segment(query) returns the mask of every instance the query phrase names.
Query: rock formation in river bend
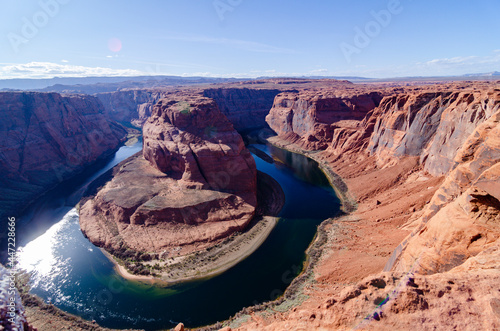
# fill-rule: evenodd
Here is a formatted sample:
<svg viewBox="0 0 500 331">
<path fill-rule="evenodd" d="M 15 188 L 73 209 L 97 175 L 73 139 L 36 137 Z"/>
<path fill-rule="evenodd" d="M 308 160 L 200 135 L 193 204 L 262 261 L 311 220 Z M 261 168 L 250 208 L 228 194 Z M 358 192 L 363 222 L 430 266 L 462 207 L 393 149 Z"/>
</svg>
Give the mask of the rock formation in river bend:
<svg viewBox="0 0 500 331">
<path fill-rule="evenodd" d="M 55 93 L 5 92 L 0 94 L 0 170 L 2 174 L 0 181 L 0 215 L 18 216 L 14 213 L 27 206 L 29 202 L 56 184 L 77 174 L 99 159 L 111 155 L 125 137 L 127 131 L 104 118 L 102 104 L 94 97 L 79 95 L 62 95 Z"/>
<path fill-rule="evenodd" d="M 178 96 L 174 99 L 162 99 L 154 108 L 152 116 L 144 125 L 144 142 L 143 155 L 137 155 L 115 167 L 113 177 L 94 197 L 83 201 L 80 211 L 80 222 L 83 233 L 94 243 L 113 251 L 130 248 L 136 251 L 159 253 L 168 249 L 200 250 L 235 232 L 244 229 L 254 215 L 256 204 L 256 165 L 241 137 L 211 99 L 198 96 Z"/>
<path fill-rule="evenodd" d="M 212 99 L 201 97 L 180 101 L 163 99 L 155 107 L 156 111 L 144 126 L 144 144 L 143 155 L 155 168 L 178 180 L 180 184 L 188 188 L 208 189 L 231 193 L 236 193 L 241 196 L 249 195 L 247 200 L 254 202 L 256 189 L 256 168 L 252 157 L 244 145 L 242 138 L 234 129 L 233 125 L 219 110 L 216 103 Z"/>
</svg>

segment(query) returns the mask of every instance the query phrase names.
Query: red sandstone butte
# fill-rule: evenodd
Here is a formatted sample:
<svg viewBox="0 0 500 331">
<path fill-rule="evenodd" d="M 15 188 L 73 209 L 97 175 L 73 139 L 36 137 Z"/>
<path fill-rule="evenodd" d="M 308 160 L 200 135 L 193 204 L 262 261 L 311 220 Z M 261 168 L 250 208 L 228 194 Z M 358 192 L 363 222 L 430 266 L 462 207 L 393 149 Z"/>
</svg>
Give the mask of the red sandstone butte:
<svg viewBox="0 0 500 331">
<path fill-rule="evenodd" d="M 95 244 L 111 250 L 129 248 L 142 252 L 160 252 L 173 248 L 181 248 L 185 250 L 200 250 L 233 233 L 246 227 L 255 213 L 256 201 L 256 166 L 240 135 L 235 131 L 232 125 L 220 111 L 213 100 L 199 96 L 177 96 L 177 98 L 160 100 L 153 110 L 152 115 L 144 125 L 144 146 L 142 155 L 137 155 L 123 162 L 114 169 L 113 178 L 93 197 L 84 202 L 80 210 L 80 222 L 83 233 Z"/>
</svg>

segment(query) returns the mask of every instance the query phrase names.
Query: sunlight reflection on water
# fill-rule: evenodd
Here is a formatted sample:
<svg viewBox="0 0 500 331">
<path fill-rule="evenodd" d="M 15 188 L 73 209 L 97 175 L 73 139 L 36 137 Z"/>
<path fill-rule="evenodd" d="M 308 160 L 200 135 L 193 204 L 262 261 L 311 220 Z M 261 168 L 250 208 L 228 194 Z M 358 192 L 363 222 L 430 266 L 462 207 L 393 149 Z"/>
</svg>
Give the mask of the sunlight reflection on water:
<svg viewBox="0 0 500 331">
<path fill-rule="evenodd" d="M 64 239 L 67 235 L 68 229 L 71 223 L 78 220 L 78 215 L 76 209 L 72 208 L 60 221 L 49 228 L 45 233 L 18 250 L 18 258 L 19 268 L 26 270 L 31 276 L 32 286 L 43 288 L 47 290 L 54 284 L 53 279 L 58 277 L 63 283 L 68 279 L 65 279 L 71 271 L 71 258 L 64 256 L 61 252 L 61 243 L 65 241 Z"/>
<path fill-rule="evenodd" d="M 177 321 L 183 321 L 186 325 L 195 326 L 205 325 L 227 318 L 243 307 L 272 299 L 277 290 L 282 291 L 289 285 L 283 279 L 283 275 L 290 273 L 291 268 L 302 265 L 304 252 L 315 234 L 317 224 L 338 210 L 338 201 L 324 176 L 313 162 L 293 158 L 282 152 L 283 161 L 272 164 L 256 159 L 259 170 L 266 172 L 279 182 L 286 194 L 287 203 L 282 213 L 283 217 L 264 244 L 253 254 L 242 262 L 219 276 L 199 282 L 181 284 L 167 288 L 125 280 L 115 272 L 112 262 L 81 233 L 77 210 L 63 198 L 63 203 L 49 209 L 35 212 L 31 223 L 26 223 L 25 230 L 29 234 L 41 214 L 51 222 L 18 251 L 19 267 L 31 273 L 31 292 L 54 304 L 65 311 L 81 316 L 88 320 L 95 320 L 103 326 L 118 328 L 128 328 L 132 327 L 154 330 L 174 327 Z M 122 147 L 108 169 L 136 151 Z M 305 169 L 318 175 L 303 177 L 297 168 Z M 77 196 L 86 189 L 87 183 L 73 194 Z M 266 148 L 261 147 L 265 153 L 275 155 Z M 93 176 L 89 181 L 103 173 L 104 169 Z"/>
</svg>

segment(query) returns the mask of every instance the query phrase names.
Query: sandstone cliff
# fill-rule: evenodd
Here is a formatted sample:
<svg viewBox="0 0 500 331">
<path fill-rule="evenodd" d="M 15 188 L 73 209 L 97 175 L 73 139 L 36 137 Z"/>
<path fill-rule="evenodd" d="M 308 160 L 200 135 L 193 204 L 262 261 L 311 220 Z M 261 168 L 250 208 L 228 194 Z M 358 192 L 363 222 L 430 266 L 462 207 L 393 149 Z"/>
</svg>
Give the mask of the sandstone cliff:
<svg viewBox="0 0 500 331">
<path fill-rule="evenodd" d="M 137 126 L 142 126 L 151 114 L 154 105 L 162 98 L 168 95 L 166 89 L 161 90 L 149 89 L 129 89 L 131 90 L 126 90 L 104 93 L 97 93 L 95 96 L 103 103 L 106 114 L 109 118 L 118 122 L 123 122 L 132 123 Z"/>
<path fill-rule="evenodd" d="M 272 106 L 275 96 L 282 91 L 278 89 L 260 89 L 238 88 L 215 88 L 213 89 L 205 89 L 202 94 L 206 97 L 214 99 L 222 113 L 228 118 L 237 130 L 262 128 L 267 127 L 265 118 Z"/>
<path fill-rule="evenodd" d="M 197 93 L 206 97 L 211 98 L 216 102 L 220 110 L 230 121 L 237 130 L 253 129 L 267 127 L 265 119 L 273 103 L 274 97 L 282 91 L 278 89 L 254 89 L 229 87 L 227 88 L 203 88 L 197 89 L 193 88 L 189 90 L 189 94 Z M 137 126 L 142 126 L 151 114 L 153 107 L 160 99 L 181 95 L 187 93 L 180 89 L 166 88 L 164 89 L 132 89 L 106 93 L 99 93 L 95 95 L 103 104 L 109 118 L 119 122 L 130 122 Z"/>
<path fill-rule="evenodd" d="M 104 118 L 102 104 L 94 97 L 78 95 L 62 95 L 55 93 L 10 93 L 0 93 L 0 161 L 0 170 L 2 174 L 0 181 L 0 210 L 2 215 L 15 216 L 14 213 L 26 207 L 29 202 L 56 184 L 77 174 L 99 159 L 111 155 L 116 149 L 126 134 L 125 130 Z"/>
<path fill-rule="evenodd" d="M 382 92 L 361 92 L 348 90 L 346 86 L 340 85 L 337 91 L 318 91 L 284 92 L 277 96 L 266 120 L 271 128 L 280 136 L 292 141 L 309 150 L 325 150 L 332 140 L 335 130 L 341 127 L 350 128 L 355 128 L 358 122 L 365 118 L 366 114 L 378 106 L 382 98 Z"/>
<path fill-rule="evenodd" d="M 402 94 L 386 98 L 374 114 L 377 120 L 368 150 L 372 154 L 376 154 L 379 165 L 385 165 L 403 156 L 419 156 L 425 170 L 435 177 L 445 174 L 455 166 L 454 158 L 458 150 L 478 125 L 490 117 L 498 109 L 499 104 L 494 93 L 486 91 L 472 91 L 462 92 L 450 90 L 452 91 L 426 92 L 414 94 Z"/>
<path fill-rule="evenodd" d="M 483 255 L 482 260 L 485 264 L 488 258 L 498 261 L 498 253 L 500 246 L 500 92 L 491 94 L 486 104 L 495 112 L 492 116 L 476 119 L 476 123 L 480 123 L 461 146 L 452 159 L 454 165 L 453 170 L 448 173 L 443 184 L 437 191 L 420 218 L 414 222 L 415 230 L 407 239 L 408 243 L 394 270 L 407 270 L 417 262 L 416 271 L 423 274 L 430 274 L 447 271 L 464 263 L 478 254 Z"/>
<path fill-rule="evenodd" d="M 233 125 L 220 111 L 216 103 L 211 99 L 200 97 L 194 97 L 190 99 L 180 101 L 164 99 L 155 106 L 155 112 L 144 126 L 144 144 L 143 155 L 154 167 L 180 182 L 184 186 L 190 188 L 199 188 L 216 190 L 243 195 L 250 192 L 250 199 L 255 200 L 256 180 L 256 171 L 254 159 L 244 145 L 242 138 L 234 129 Z"/>
<path fill-rule="evenodd" d="M 254 160 L 244 145 L 242 139 L 225 116 L 221 113 L 213 100 L 197 96 L 172 99 L 163 99 L 154 108 L 152 116 L 144 125 L 144 143 L 143 154 L 125 161 L 114 169 L 113 178 L 92 198 L 82 202 L 80 213 L 80 223 L 83 232 L 92 242 L 113 252 L 122 251 L 129 248 L 136 251 L 158 253 L 173 249 L 185 252 L 204 249 L 234 232 L 243 230 L 254 215 L 256 204 L 256 168 Z"/>
<path fill-rule="evenodd" d="M 345 115 L 341 121 L 354 120 L 350 125 L 332 123 L 332 139 L 320 145 L 305 143 L 323 132 L 323 126 L 306 116 L 301 118 L 302 126 L 292 123 L 298 109 L 314 108 L 319 102 L 296 94 L 277 97 L 267 122 L 282 136 L 276 140 L 293 149 L 326 149 L 313 156 L 342 176 L 358 203 L 358 210 L 330 225 L 321 262 L 315 266 L 314 282 L 307 283 L 302 292 L 310 298 L 284 314 L 254 314 L 249 322 L 242 325 L 240 330 L 300 330 L 305 328 L 328 329 L 411 330 L 417 326 L 423 329 L 475 329 L 494 330 L 500 328 L 500 296 L 497 285 L 500 280 L 500 166 L 500 82 L 470 83 L 472 82 L 405 87 L 388 91 L 379 104 L 360 118 L 354 113 Z"/>
</svg>

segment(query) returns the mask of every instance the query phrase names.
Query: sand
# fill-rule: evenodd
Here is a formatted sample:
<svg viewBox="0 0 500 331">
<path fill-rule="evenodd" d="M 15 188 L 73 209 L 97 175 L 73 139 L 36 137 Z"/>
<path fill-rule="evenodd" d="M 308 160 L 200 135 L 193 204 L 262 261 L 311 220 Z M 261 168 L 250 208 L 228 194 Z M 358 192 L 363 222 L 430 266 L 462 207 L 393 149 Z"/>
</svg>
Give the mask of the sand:
<svg viewBox="0 0 500 331">
<path fill-rule="evenodd" d="M 278 221 L 277 217 L 264 216 L 256 219 L 248 230 L 243 233 L 234 235 L 207 250 L 183 256 L 168 258 L 165 260 L 154 260 L 142 263 L 145 265 L 153 266 L 156 264 L 160 265 L 164 270 L 158 272 L 157 276 L 145 276 L 133 274 L 124 267 L 123 262 L 115 258 L 103 250 L 104 254 L 114 263 L 116 272 L 126 279 L 151 284 L 164 284 L 169 285 L 177 283 L 211 278 L 226 271 L 245 259 L 258 249 L 267 238 L 274 228 Z"/>
<path fill-rule="evenodd" d="M 102 249 L 103 253 L 114 263 L 116 272 L 126 279 L 151 284 L 169 285 L 182 282 L 205 279 L 221 274 L 247 258 L 261 246 L 270 234 L 279 220 L 278 215 L 285 202 L 284 194 L 278 183 L 266 173 L 258 172 L 258 203 L 257 214 L 251 222 L 248 228 L 243 233 L 236 233 L 218 242 L 214 245 L 204 250 L 195 252 L 185 255 L 176 255 L 182 252 L 171 252 L 166 256 L 160 255 L 160 259 L 138 262 L 152 270 L 156 275 L 136 275 L 126 268 L 123 261 Z"/>
</svg>

